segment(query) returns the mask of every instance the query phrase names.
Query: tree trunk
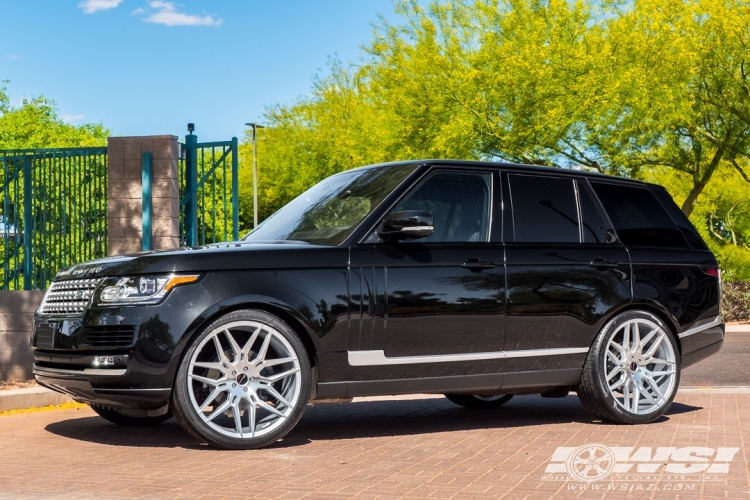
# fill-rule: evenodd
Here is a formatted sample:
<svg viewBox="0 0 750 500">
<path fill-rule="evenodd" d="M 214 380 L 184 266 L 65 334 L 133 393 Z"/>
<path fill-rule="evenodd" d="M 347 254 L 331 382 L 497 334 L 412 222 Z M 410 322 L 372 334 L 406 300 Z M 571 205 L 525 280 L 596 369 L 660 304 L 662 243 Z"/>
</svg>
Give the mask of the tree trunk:
<svg viewBox="0 0 750 500">
<path fill-rule="evenodd" d="M 705 172 L 699 181 L 694 176 L 694 185 L 684 202 L 681 209 L 685 215 L 689 217 L 694 209 L 697 199 L 704 189 L 718 166 L 722 158 L 725 146 L 721 145 L 717 149 L 710 163 Z"/>
<path fill-rule="evenodd" d="M 697 199 L 704 189 L 707 183 L 702 181 L 695 184 L 685 200 L 681 208 L 684 214 L 689 217 L 694 209 Z"/>
</svg>

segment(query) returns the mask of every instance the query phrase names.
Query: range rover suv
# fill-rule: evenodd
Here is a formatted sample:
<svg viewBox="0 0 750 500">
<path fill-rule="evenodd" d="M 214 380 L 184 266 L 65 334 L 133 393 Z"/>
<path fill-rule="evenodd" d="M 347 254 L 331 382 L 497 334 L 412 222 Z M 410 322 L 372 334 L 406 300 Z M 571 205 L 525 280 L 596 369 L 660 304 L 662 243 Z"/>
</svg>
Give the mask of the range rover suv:
<svg viewBox="0 0 750 500">
<path fill-rule="evenodd" d="M 56 275 L 35 317 L 32 345 L 36 348 L 34 371 L 38 383 L 89 404 L 101 417 L 122 425 L 153 425 L 174 416 L 194 437 L 217 447 L 241 449 L 262 447 L 279 440 L 297 424 L 309 400 L 437 392 L 466 408 L 494 408 L 523 393 L 562 398 L 574 390 L 586 408 L 601 419 L 628 424 L 652 422 L 666 412 L 675 397 L 682 369 L 718 351 L 725 335 L 720 313 L 720 272 L 716 259 L 663 187 L 632 180 L 562 169 L 507 164 L 442 160 L 402 162 L 364 167 L 330 176 L 282 208 L 238 242 L 106 258 L 69 267 Z"/>
</svg>

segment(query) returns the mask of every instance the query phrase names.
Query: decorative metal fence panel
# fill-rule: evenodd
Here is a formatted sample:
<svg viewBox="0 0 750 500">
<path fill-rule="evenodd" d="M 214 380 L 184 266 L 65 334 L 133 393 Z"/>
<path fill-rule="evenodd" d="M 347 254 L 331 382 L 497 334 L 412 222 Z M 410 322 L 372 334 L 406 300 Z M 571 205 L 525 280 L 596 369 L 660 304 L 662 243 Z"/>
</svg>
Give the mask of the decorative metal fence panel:
<svg viewBox="0 0 750 500">
<path fill-rule="evenodd" d="M 198 143 L 197 137 L 191 133 L 182 145 L 180 163 L 180 246 L 194 246 L 235 240 L 239 239 L 238 170 L 238 141 L 236 137 L 229 141 Z"/>
<path fill-rule="evenodd" d="M 59 269 L 72 264 L 105 256 L 107 252 L 107 148 L 101 147 L 22 150 L 0 150 L 0 164 L 3 168 L 0 180 L 0 278 L 0 290 L 45 289 Z"/>
</svg>

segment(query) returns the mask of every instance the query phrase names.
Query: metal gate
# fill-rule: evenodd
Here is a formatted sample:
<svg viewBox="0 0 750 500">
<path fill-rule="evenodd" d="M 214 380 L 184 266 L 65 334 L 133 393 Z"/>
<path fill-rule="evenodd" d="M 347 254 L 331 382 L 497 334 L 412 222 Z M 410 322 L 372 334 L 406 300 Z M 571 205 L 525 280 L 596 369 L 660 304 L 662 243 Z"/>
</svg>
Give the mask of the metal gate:
<svg viewBox="0 0 750 500">
<path fill-rule="evenodd" d="M 3 171 L 0 183 L 0 290 L 45 289 L 58 270 L 71 264 L 106 256 L 107 252 L 107 148 L 95 148 L 72 148 L 21 150 L 0 150 L 0 161 Z"/>
<path fill-rule="evenodd" d="M 220 242 L 239 240 L 238 167 L 238 141 L 236 137 L 228 141 L 197 143 L 197 136 L 190 132 L 181 148 L 180 163 L 180 246 L 193 246 Z"/>
</svg>

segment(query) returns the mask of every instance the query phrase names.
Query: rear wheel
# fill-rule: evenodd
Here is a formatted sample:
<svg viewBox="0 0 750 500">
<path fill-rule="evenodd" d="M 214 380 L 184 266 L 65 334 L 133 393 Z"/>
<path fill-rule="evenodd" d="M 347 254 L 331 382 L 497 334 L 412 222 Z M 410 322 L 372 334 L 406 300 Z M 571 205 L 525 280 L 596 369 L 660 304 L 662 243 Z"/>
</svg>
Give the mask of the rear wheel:
<svg viewBox="0 0 750 500">
<path fill-rule="evenodd" d="M 606 324 L 595 340 L 587 357 L 578 391 L 579 398 L 589 411 L 600 418 L 617 423 L 638 424 L 652 422 L 665 413 L 671 405 L 676 394 L 680 379 L 679 351 L 674 334 L 659 318 L 645 311 L 627 311 Z"/>
<path fill-rule="evenodd" d="M 508 402 L 514 396 L 511 394 L 487 395 L 445 394 L 446 398 L 456 404 L 467 408 L 480 409 L 496 408 Z"/>
<path fill-rule="evenodd" d="M 130 427 L 143 427 L 157 425 L 169 419 L 173 416 L 170 410 L 164 415 L 150 417 L 148 416 L 132 416 L 124 414 L 120 411 L 93 404 L 88 405 L 102 418 L 118 425 Z"/>
<path fill-rule="evenodd" d="M 280 439 L 294 427 L 301 417 L 309 397 L 311 379 L 309 361 L 303 344 L 291 328 L 278 318 L 262 311 L 240 310 L 228 314 L 208 326 L 187 349 L 183 362 L 178 371 L 173 392 L 173 406 L 176 418 L 195 437 L 214 446 L 229 449 L 251 449 L 264 447 Z"/>
</svg>

